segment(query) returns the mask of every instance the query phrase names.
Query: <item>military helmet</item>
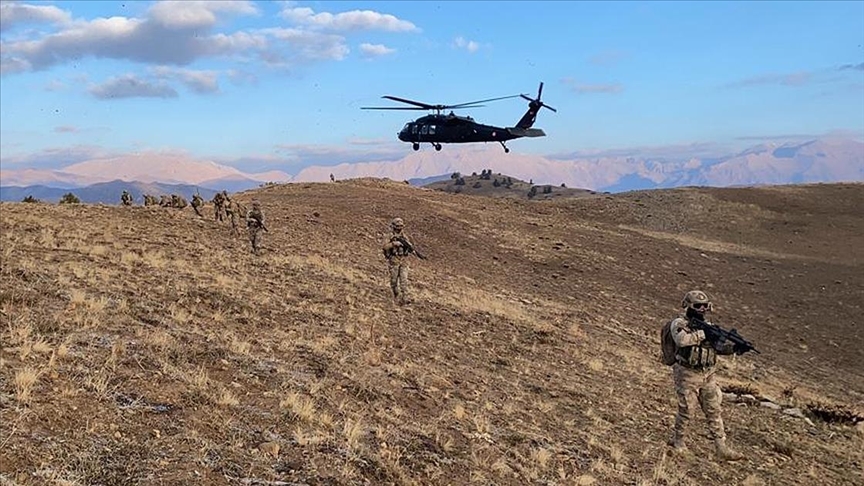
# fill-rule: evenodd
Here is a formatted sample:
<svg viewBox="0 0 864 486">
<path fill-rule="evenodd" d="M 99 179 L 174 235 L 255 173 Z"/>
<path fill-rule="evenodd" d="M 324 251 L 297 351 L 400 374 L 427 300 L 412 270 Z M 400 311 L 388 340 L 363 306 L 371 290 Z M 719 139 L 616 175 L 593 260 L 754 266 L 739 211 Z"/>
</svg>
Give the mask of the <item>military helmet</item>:
<svg viewBox="0 0 864 486">
<path fill-rule="evenodd" d="M 404 222 L 402 218 L 396 217 L 398 218 L 394 218 L 391 222 L 391 227 L 395 229 L 396 228 L 403 228 L 404 226 Z"/>
<path fill-rule="evenodd" d="M 691 290 L 684 295 L 682 302 L 682 308 L 692 308 L 698 304 L 707 305 L 708 310 L 712 310 L 712 304 L 707 294 L 700 290 Z"/>
</svg>

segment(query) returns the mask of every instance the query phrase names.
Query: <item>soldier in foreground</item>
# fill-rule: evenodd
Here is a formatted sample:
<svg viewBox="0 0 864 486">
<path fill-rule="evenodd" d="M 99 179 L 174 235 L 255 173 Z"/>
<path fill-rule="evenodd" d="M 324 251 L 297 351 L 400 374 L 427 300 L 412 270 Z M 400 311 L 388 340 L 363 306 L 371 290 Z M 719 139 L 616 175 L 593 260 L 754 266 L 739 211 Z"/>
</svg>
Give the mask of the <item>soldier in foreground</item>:
<svg viewBox="0 0 864 486">
<path fill-rule="evenodd" d="M 126 190 L 123 190 L 121 197 L 121 202 L 123 206 L 131 206 L 133 203 L 133 198 L 131 194 Z"/>
<path fill-rule="evenodd" d="M 214 205 L 215 217 L 216 221 L 224 221 L 224 209 L 225 197 L 222 192 L 217 192 L 214 196 L 212 201 Z"/>
<path fill-rule="evenodd" d="M 387 260 L 390 279 L 390 284 L 394 299 L 398 304 L 402 305 L 411 303 L 408 286 L 408 278 L 409 266 L 406 258 L 411 254 L 414 254 L 420 258 L 425 260 L 425 256 L 419 253 L 407 237 L 403 232 L 404 226 L 404 221 L 400 218 L 395 218 L 391 223 L 392 234 L 389 240 L 382 248 L 384 255 Z"/>
<path fill-rule="evenodd" d="M 722 393 L 715 379 L 717 354 L 726 355 L 735 353 L 735 343 L 723 339 L 707 340 L 705 331 L 697 328 L 699 322 L 705 322 L 705 313 L 712 309 L 712 304 L 705 291 L 693 290 L 685 294 L 681 305 L 685 310 L 685 318 L 679 317 L 671 321 L 669 329 L 675 350 L 673 369 L 673 378 L 678 401 L 678 408 L 674 428 L 674 433 L 668 444 L 680 451 L 685 448 L 684 436 L 685 426 L 690 417 L 690 408 L 699 402 L 708 422 L 709 435 L 713 440 L 718 458 L 729 461 L 741 460 L 744 456 L 728 447 L 721 412 Z"/>
<path fill-rule="evenodd" d="M 252 201 L 252 207 L 246 215 L 246 222 L 253 254 L 258 254 L 260 250 L 260 231 L 268 231 L 264 222 L 265 220 L 263 212 L 258 201 Z"/>
<path fill-rule="evenodd" d="M 203 206 L 204 202 L 202 198 L 199 193 L 195 193 L 192 198 L 191 206 L 195 212 L 199 217 L 203 217 L 199 209 L 199 208 Z"/>
</svg>

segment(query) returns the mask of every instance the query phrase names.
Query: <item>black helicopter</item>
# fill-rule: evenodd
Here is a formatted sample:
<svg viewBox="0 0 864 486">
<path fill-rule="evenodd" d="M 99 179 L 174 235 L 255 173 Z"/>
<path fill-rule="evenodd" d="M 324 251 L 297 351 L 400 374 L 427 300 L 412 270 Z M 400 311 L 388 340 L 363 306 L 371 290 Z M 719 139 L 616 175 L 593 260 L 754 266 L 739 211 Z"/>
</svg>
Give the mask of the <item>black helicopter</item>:
<svg viewBox="0 0 864 486">
<path fill-rule="evenodd" d="M 506 154 L 510 152 L 505 142 L 513 139 L 525 137 L 541 137 L 546 135 L 541 128 L 532 128 L 539 110 L 544 107 L 553 111 L 558 111 L 541 101 L 543 86 L 541 81 L 536 99 L 524 94 L 514 95 L 488 99 L 453 105 L 433 105 L 388 95 L 383 98 L 411 105 L 413 107 L 362 107 L 362 109 L 379 110 L 430 110 L 436 112 L 407 123 L 398 134 L 399 140 L 412 143 L 413 150 L 418 151 L 421 143 L 431 143 L 436 151 L 440 151 L 443 143 L 500 142 Z M 469 116 L 458 116 L 453 113 L 453 109 L 482 107 L 482 103 L 521 97 L 529 101 L 528 110 L 514 127 L 498 127 L 479 123 Z M 449 114 L 441 114 L 446 110 L 451 110 Z"/>
</svg>

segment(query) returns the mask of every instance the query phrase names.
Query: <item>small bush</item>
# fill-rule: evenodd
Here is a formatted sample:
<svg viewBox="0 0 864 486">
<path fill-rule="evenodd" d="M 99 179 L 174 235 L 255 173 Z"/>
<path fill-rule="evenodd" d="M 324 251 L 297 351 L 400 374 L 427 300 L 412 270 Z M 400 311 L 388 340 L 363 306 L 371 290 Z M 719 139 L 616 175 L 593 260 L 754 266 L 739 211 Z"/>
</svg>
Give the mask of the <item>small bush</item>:
<svg viewBox="0 0 864 486">
<path fill-rule="evenodd" d="M 21 201 L 24 203 L 39 203 L 40 201 L 32 196 L 33 195 L 28 195 Z"/>
<path fill-rule="evenodd" d="M 79 198 L 75 195 L 70 192 L 63 195 L 59 202 L 59 204 L 78 204 L 81 202 Z"/>
</svg>

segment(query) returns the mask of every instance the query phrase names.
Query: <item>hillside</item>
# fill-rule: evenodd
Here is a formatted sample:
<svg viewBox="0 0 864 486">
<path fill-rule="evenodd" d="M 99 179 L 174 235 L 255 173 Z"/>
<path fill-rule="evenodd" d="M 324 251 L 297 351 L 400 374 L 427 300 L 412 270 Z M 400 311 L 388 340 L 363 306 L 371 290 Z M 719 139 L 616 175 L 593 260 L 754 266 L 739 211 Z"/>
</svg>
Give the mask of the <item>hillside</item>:
<svg viewBox="0 0 864 486">
<path fill-rule="evenodd" d="M 457 173 L 451 174 L 450 178 L 432 182 L 423 186 L 429 189 L 458 194 L 492 197 L 539 200 L 543 200 L 564 197 L 578 197 L 596 194 L 595 191 L 550 185 L 538 185 L 499 173 L 495 174 L 490 170 L 487 176 L 485 168 L 479 175 L 475 172 L 470 175 L 464 175 Z"/>
<path fill-rule="evenodd" d="M 263 255 L 253 258 L 243 237 L 233 235 L 227 224 L 199 219 L 188 209 L 0 203 L 0 337 L 0 484 L 205 484 L 248 485 L 459 484 L 700 485 L 861 484 L 864 444 L 860 405 L 864 400 L 864 335 L 859 330 L 864 284 L 864 185 L 848 184 L 730 189 L 679 189 L 534 201 L 449 194 L 388 181 L 366 180 L 269 186 L 237 196 L 245 202 L 258 198 L 268 218 Z M 715 322 L 736 328 L 762 351 L 721 362 L 720 383 L 743 402 L 723 404 L 730 443 L 748 457 L 733 468 L 713 460 L 700 411 L 695 410 L 687 453 L 671 454 L 667 445 L 676 403 L 669 370 L 659 363 L 659 326 L 675 314 L 682 294 L 695 286 L 710 292 L 716 303 Z M 430 259 L 412 262 L 415 302 L 409 308 L 392 305 L 381 248 L 390 218 L 404 217 L 407 231 Z M 802 411 L 803 419 L 758 404 L 752 396 Z"/>
</svg>

